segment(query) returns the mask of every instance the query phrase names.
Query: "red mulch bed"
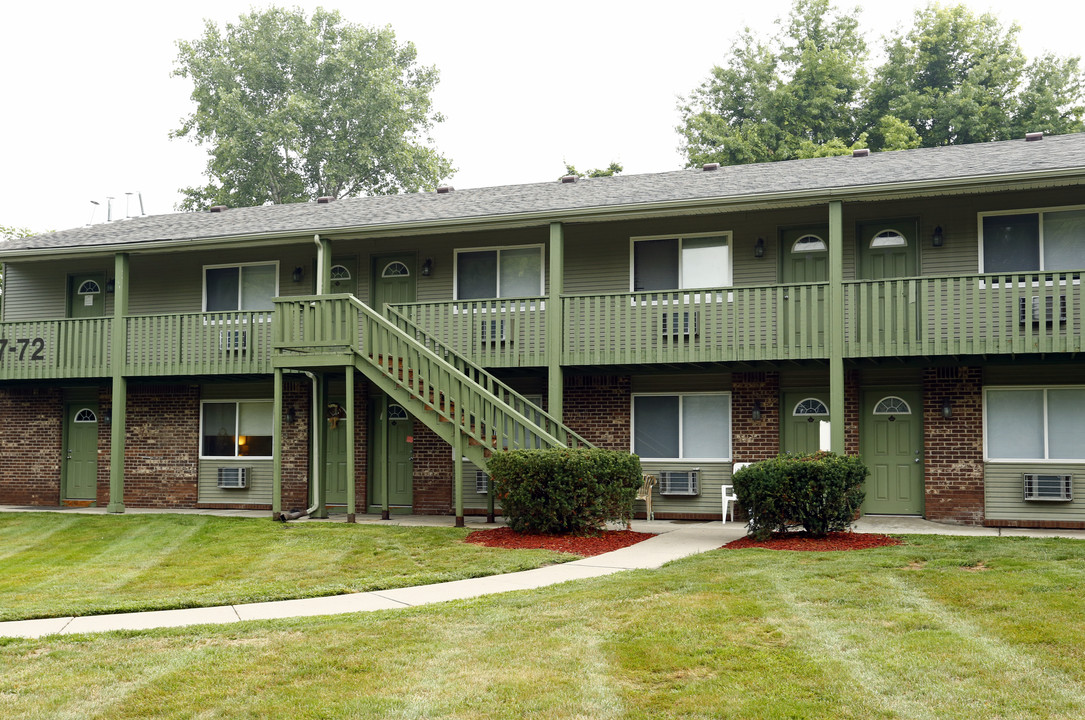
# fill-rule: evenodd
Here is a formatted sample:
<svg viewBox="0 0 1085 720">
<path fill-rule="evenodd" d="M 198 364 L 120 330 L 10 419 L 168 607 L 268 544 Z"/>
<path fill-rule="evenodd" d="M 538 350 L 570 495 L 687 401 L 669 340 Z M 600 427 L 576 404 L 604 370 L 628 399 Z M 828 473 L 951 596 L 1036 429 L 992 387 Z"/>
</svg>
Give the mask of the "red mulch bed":
<svg viewBox="0 0 1085 720">
<path fill-rule="evenodd" d="M 511 549 L 544 549 L 587 557 L 601 554 L 633 545 L 648 539 L 654 535 L 627 530 L 605 531 L 596 536 L 584 536 L 517 533 L 507 526 L 494 529 L 473 531 L 465 538 L 466 542 L 492 547 Z"/>
<path fill-rule="evenodd" d="M 903 541 L 886 535 L 842 532 L 834 532 L 823 538 L 812 538 L 802 531 L 793 533 L 776 533 L 768 540 L 759 542 L 748 536 L 732 541 L 723 547 L 728 549 L 759 548 L 777 550 L 806 551 L 833 551 L 856 550 L 887 546 L 902 545 Z"/>
</svg>

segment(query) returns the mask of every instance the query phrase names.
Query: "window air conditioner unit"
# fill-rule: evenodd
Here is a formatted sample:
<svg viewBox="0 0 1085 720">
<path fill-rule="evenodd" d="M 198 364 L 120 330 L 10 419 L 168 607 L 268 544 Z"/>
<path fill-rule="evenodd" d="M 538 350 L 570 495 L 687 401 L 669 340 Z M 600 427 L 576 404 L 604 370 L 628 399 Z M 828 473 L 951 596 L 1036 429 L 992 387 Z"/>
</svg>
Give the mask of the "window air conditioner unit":
<svg viewBox="0 0 1085 720">
<path fill-rule="evenodd" d="M 220 467 L 217 471 L 217 486 L 222 489 L 247 489 L 251 468 L 246 467 Z"/>
<path fill-rule="evenodd" d="M 659 494 L 664 495 L 677 495 L 694 496 L 699 495 L 699 470 L 690 470 L 688 471 L 665 471 L 659 473 Z"/>
<path fill-rule="evenodd" d="M 1044 322 L 1049 325 L 1055 323 L 1054 306 L 1055 297 L 1051 296 L 1044 297 L 1045 311 L 1043 320 L 1041 320 L 1040 310 L 1041 296 L 1031 296 L 1031 313 L 1029 313 L 1029 298 L 1019 298 L 1019 324 L 1025 324 L 1031 321 L 1032 325 Z M 1059 310 L 1057 322 L 1066 323 L 1066 295 L 1059 295 Z"/>
<path fill-rule="evenodd" d="M 1055 475 L 1033 474 L 1025 473 L 1023 477 L 1023 500 L 1031 501 L 1067 502 L 1072 501 L 1072 475 Z"/>
<path fill-rule="evenodd" d="M 482 342 L 487 342 L 494 343 L 506 341 L 506 320 L 492 320 L 488 322 L 483 322 L 482 327 Z"/>
<path fill-rule="evenodd" d="M 488 494 L 489 484 L 489 475 L 482 470 L 477 470 L 475 478 L 476 488 L 476 493 L 479 494 L 484 495 Z"/>
<path fill-rule="evenodd" d="M 698 314 L 695 312 L 673 312 L 662 315 L 662 333 L 664 336 L 669 335 L 676 337 L 680 335 L 684 337 L 697 336 L 699 331 L 698 324 Z"/>
<path fill-rule="evenodd" d="M 247 331 L 243 330 L 220 330 L 219 347 L 220 350 L 237 352 L 244 352 L 247 348 Z"/>
</svg>

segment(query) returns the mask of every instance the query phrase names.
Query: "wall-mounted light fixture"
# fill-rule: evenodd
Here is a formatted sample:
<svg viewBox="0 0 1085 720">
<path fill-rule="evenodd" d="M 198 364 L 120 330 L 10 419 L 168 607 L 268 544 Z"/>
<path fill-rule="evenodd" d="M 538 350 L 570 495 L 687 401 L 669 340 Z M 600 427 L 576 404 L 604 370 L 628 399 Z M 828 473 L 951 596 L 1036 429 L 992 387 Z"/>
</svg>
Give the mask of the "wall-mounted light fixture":
<svg viewBox="0 0 1085 720">
<path fill-rule="evenodd" d="M 110 278 L 106 283 L 106 292 L 111 294 L 115 292 L 115 278 Z"/>
<path fill-rule="evenodd" d="M 105 410 L 102 415 L 102 419 L 105 425 L 111 425 L 112 421 L 112 416 L 110 410 Z"/>
<path fill-rule="evenodd" d="M 752 419 L 756 421 L 760 420 L 762 416 L 762 406 L 760 400 L 756 400 L 751 414 Z"/>
<path fill-rule="evenodd" d="M 429 277 L 432 272 L 433 262 L 431 258 L 426 258 L 422 266 L 420 271 L 422 276 Z"/>
<path fill-rule="evenodd" d="M 754 254 L 755 258 L 761 258 L 764 256 L 765 248 L 765 242 L 763 238 L 758 238 L 755 244 L 754 249 Z"/>
<path fill-rule="evenodd" d="M 296 419 L 296 415 L 295 411 L 293 407 L 288 407 L 285 413 L 285 422 L 288 424 L 293 424 Z"/>
<path fill-rule="evenodd" d="M 941 407 L 941 414 L 944 419 L 952 419 L 952 407 L 949 398 L 944 399 Z"/>
<path fill-rule="evenodd" d="M 291 277 L 293 282 L 298 283 L 302 282 L 304 275 L 302 266 L 296 266 L 293 271 Z"/>
<path fill-rule="evenodd" d="M 942 247 L 944 244 L 944 239 L 943 230 L 940 225 L 935 227 L 932 237 L 932 247 Z"/>
</svg>

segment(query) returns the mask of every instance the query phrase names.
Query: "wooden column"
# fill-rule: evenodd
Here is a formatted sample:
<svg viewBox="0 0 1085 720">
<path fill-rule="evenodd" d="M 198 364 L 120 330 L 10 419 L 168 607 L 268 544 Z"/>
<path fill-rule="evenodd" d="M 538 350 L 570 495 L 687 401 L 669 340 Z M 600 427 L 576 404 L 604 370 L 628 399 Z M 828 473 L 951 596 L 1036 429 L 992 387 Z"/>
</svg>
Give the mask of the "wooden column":
<svg viewBox="0 0 1085 720">
<path fill-rule="evenodd" d="M 318 388 L 318 404 L 313 421 L 313 425 L 315 452 L 312 461 L 313 471 L 311 475 L 313 479 L 314 509 L 310 517 L 324 519 L 328 517 L 326 502 L 326 491 L 324 477 L 326 458 L 327 422 L 324 416 L 328 401 L 327 384 L 327 376 L 323 373 L 316 373 Z"/>
<path fill-rule="evenodd" d="M 125 372 L 127 349 L 127 334 L 126 317 L 128 310 L 129 284 L 129 254 L 119 252 L 115 257 L 114 284 L 114 307 L 111 352 L 112 386 L 110 469 L 110 491 L 107 511 L 111 513 L 123 513 L 125 509 L 124 502 L 124 466 L 126 431 L 126 410 L 127 388 Z"/>
<path fill-rule="evenodd" d="M 349 365 L 345 368 L 346 378 L 346 424 L 345 431 L 347 435 L 346 452 L 347 499 L 347 523 L 356 523 L 355 455 L 355 445 L 354 441 L 356 425 L 355 420 L 355 386 L 354 367 Z"/>
<path fill-rule="evenodd" d="M 379 435 L 380 454 L 374 463 L 374 467 L 379 476 L 382 489 L 382 520 L 390 520 L 390 508 L 389 504 L 390 482 L 388 470 L 389 464 L 388 456 L 389 450 L 388 425 L 388 395 L 383 395 L 381 399 L 381 409 L 378 415 L 377 431 Z"/>
<path fill-rule="evenodd" d="M 550 223 L 549 289 L 546 313 L 546 353 L 548 369 L 548 405 L 547 410 L 551 416 L 560 422 L 563 420 L 563 381 L 562 354 L 563 348 L 563 320 L 562 295 L 564 291 L 564 251 L 563 228 L 561 223 Z"/>
<path fill-rule="evenodd" d="M 844 353 L 844 325 L 845 319 L 843 277 L 843 233 L 842 202 L 830 201 L 829 208 L 829 320 L 830 429 L 830 445 L 832 452 L 843 455 L 846 451 L 845 440 L 846 415 L 845 408 L 845 383 L 843 357 Z"/>
<path fill-rule="evenodd" d="M 463 434 L 457 427 L 454 433 L 453 442 L 454 468 L 454 481 L 455 523 L 455 527 L 464 527 L 463 500 Z"/>
<path fill-rule="evenodd" d="M 272 519 L 278 519 L 282 510 L 282 465 L 283 423 L 282 419 L 283 409 L 283 370 L 275 367 L 274 371 L 273 410 L 273 476 Z"/>
</svg>

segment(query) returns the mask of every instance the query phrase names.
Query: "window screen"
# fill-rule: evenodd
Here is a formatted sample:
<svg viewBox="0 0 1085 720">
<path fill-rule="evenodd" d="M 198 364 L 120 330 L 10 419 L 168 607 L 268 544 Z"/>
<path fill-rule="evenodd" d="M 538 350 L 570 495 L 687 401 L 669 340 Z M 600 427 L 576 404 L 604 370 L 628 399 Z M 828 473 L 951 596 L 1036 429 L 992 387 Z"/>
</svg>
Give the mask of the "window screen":
<svg viewBox="0 0 1085 720">
<path fill-rule="evenodd" d="M 1043 390 L 988 390 L 986 398 L 987 430 L 987 450 L 989 458 L 1020 459 L 1044 459 L 1044 422 L 1043 411 L 1044 405 Z"/>
<path fill-rule="evenodd" d="M 1072 211 L 1043 213 L 1044 270 L 1085 269 L 1085 209 Z"/>
<path fill-rule="evenodd" d="M 499 259 L 500 273 L 498 291 L 498 297 L 524 297 L 541 295 L 542 291 L 541 282 L 541 251 L 537 248 L 525 248 L 523 249 L 505 249 L 500 251 Z"/>
<path fill-rule="evenodd" d="M 724 458 L 729 456 L 729 400 L 726 396 L 709 395 L 705 396 L 682 396 L 683 436 L 682 456 L 686 458 Z"/>
<path fill-rule="evenodd" d="M 679 398 L 675 396 L 639 396 L 634 398 L 634 453 L 642 457 L 657 458 L 679 458 Z"/>
<path fill-rule="evenodd" d="M 235 453 L 236 403 L 205 403 L 203 407 L 202 456 L 219 456 L 232 457 Z"/>
<path fill-rule="evenodd" d="M 1024 271 L 1039 270 L 1039 215 L 1033 214 L 987 216 L 983 220 L 983 258 L 984 272 Z"/>
<path fill-rule="evenodd" d="M 729 285 L 728 269 L 729 265 L 729 247 L 724 237 L 688 239 L 682 241 L 682 288 L 708 288 Z"/>
<path fill-rule="evenodd" d="M 651 290 L 672 290 L 679 287 L 678 249 L 680 242 L 676 239 L 634 241 L 634 291 Z"/>
</svg>

